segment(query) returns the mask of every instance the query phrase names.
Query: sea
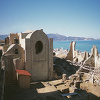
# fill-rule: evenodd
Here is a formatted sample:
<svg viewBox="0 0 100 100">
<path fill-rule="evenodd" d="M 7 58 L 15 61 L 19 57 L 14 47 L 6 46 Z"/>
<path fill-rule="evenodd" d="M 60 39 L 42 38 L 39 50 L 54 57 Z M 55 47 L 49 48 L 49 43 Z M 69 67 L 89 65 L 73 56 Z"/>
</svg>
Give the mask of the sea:
<svg viewBox="0 0 100 100">
<path fill-rule="evenodd" d="M 100 40 L 85 40 L 83 41 L 74 41 L 76 42 L 75 49 L 81 51 L 82 52 L 86 51 L 90 53 L 91 53 L 91 50 L 94 44 L 97 48 L 100 55 Z M 53 49 L 58 49 L 56 48 L 60 49 L 63 48 L 64 49 L 68 49 L 69 50 L 70 45 L 71 41 L 53 41 Z"/>
</svg>

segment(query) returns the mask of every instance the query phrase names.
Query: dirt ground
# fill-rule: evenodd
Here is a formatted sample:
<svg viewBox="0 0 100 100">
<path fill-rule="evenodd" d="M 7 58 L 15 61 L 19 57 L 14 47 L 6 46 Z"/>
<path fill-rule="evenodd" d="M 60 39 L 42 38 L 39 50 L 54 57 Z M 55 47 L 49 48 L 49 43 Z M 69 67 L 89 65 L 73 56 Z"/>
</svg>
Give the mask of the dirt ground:
<svg viewBox="0 0 100 100">
<path fill-rule="evenodd" d="M 83 90 L 81 90 L 78 92 L 81 96 L 78 95 L 72 96 L 69 98 L 63 97 L 59 94 L 61 94 L 63 90 L 68 88 L 68 86 L 66 83 L 66 87 L 64 83 L 63 84 L 61 79 L 58 80 L 56 80 L 44 82 L 32 82 L 31 85 L 30 89 L 24 89 L 16 87 L 11 85 L 11 86 L 5 88 L 5 91 L 4 100 L 100 100 L 100 97 L 98 97 L 99 93 L 95 94 L 94 95 L 92 91 L 91 93 L 91 89 L 88 89 L 88 85 L 81 84 L 81 88 L 83 88 Z M 98 93 L 100 89 L 98 87 Z M 93 90 L 95 89 L 93 88 L 92 88 Z"/>
</svg>

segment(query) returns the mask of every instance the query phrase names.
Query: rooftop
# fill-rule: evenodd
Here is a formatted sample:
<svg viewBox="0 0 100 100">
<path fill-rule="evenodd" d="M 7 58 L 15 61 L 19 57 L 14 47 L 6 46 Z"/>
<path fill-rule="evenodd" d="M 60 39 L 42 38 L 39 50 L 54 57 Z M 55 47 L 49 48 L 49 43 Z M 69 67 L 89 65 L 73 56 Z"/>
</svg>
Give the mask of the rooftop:
<svg viewBox="0 0 100 100">
<path fill-rule="evenodd" d="M 16 72 L 21 75 L 24 75 L 31 76 L 31 75 L 28 71 L 24 70 L 22 70 L 16 69 Z"/>
</svg>

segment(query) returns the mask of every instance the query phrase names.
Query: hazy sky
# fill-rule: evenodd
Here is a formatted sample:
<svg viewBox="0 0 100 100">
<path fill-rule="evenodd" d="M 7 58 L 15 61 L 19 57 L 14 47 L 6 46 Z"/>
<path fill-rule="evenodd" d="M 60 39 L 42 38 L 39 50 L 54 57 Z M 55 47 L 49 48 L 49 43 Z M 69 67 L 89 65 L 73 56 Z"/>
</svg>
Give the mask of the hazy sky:
<svg viewBox="0 0 100 100">
<path fill-rule="evenodd" d="M 100 0 L 0 0 L 0 34 L 8 34 L 14 32 L 14 33 L 18 32 L 22 32 L 28 30 L 34 30 L 43 29 L 45 33 L 56 33 L 68 36 L 78 36 L 85 37 L 100 38 Z"/>
</svg>

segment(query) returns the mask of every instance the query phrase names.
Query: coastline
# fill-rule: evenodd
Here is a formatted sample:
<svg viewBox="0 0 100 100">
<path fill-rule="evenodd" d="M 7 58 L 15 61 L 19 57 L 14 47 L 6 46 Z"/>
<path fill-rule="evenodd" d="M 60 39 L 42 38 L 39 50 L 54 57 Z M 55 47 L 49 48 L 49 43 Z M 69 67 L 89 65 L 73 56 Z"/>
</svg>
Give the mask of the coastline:
<svg viewBox="0 0 100 100">
<path fill-rule="evenodd" d="M 76 41 L 76 49 L 82 52 L 86 52 L 84 51 L 91 53 L 91 48 L 92 50 L 93 45 L 96 45 L 97 48 L 99 53 L 100 53 L 100 40 L 85 40 L 83 41 L 79 40 L 81 41 Z M 56 48 L 60 49 L 63 48 L 64 49 L 68 49 L 69 51 L 70 42 L 72 41 L 53 41 L 53 49 L 58 49 Z"/>
</svg>

